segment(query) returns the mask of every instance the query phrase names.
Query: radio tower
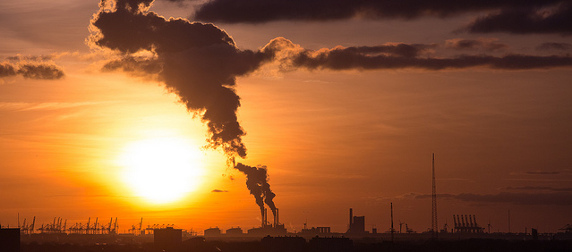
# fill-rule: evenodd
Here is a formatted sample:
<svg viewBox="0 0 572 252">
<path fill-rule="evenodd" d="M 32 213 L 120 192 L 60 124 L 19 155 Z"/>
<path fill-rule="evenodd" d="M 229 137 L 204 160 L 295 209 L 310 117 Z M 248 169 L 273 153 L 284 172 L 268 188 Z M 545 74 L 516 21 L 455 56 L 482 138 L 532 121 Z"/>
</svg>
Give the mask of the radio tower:
<svg viewBox="0 0 572 252">
<path fill-rule="evenodd" d="M 432 157 L 432 235 L 434 239 L 438 238 L 438 231 L 437 210 L 437 201 L 436 203 L 437 197 L 436 192 L 435 171 L 435 156 L 433 152 Z"/>
</svg>

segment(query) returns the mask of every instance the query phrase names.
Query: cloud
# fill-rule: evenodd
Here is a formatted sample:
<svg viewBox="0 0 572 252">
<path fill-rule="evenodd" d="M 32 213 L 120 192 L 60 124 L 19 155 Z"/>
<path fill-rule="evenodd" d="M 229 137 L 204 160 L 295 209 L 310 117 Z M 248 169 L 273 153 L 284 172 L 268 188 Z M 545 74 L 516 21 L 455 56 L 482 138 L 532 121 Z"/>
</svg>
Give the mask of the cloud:
<svg viewBox="0 0 572 252">
<path fill-rule="evenodd" d="M 5 77 L 14 76 L 18 73 L 17 72 L 15 68 L 12 64 L 6 63 L 0 63 L 0 77 Z"/>
<path fill-rule="evenodd" d="M 449 48 L 456 50 L 480 50 L 487 51 L 491 52 L 504 50 L 509 48 L 507 44 L 497 42 L 496 39 L 483 39 L 485 38 L 477 39 L 464 39 L 458 38 L 454 39 L 446 40 L 445 45 L 448 49 Z"/>
<path fill-rule="evenodd" d="M 571 49 L 572 49 L 572 44 L 568 43 L 546 42 L 548 43 L 544 43 L 536 47 L 536 50 L 541 51 L 549 51 L 553 50 L 558 51 L 567 51 Z"/>
<path fill-rule="evenodd" d="M 0 78 L 20 75 L 24 77 L 24 78 L 49 80 L 60 79 L 65 76 L 63 70 L 59 67 L 53 64 L 37 62 L 29 63 L 11 63 L 5 62 L 0 64 Z"/>
<path fill-rule="evenodd" d="M 446 17 L 469 12 L 486 11 L 518 7 L 539 7 L 561 2 L 565 0 L 527 0 L 521 1 L 507 0 L 487 1 L 471 0 L 458 2 L 443 0 L 428 1 L 420 0 L 404 0 L 400 1 L 388 0 L 340 0 L 336 1 L 326 0 L 251 0 L 247 1 L 225 0 L 212 0 L 199 6 L 193 15 L 194 20 L 214 22 L 241 23 L 260 23 L 279 20 L 299 20 L 322 21 L 346 19 L 360 17 L 372 19 L 411 19 L 428 16 Z"/>
<path fill-rule="evenodd" d="M 451 194 L 439 194 L 437 198 L 446 199 L 450 199 L 469 202 L 488 203 L 507 203 L 521 205 L 549 205 L 568 206 L 572 206 L 572 194 L 568 191 L 564 191 L 562 192 L 536 193 L 521 193 L 503 192 L 495 194 L 475 194 L 471 193 Z M 430 198 L 432 195 L 416 195 L 414 199 L 423 199 Z"/>
<path fill-rule="evenodd" d="M 540 6 L 514 6 L 510 8 L 504 8 L 499 12 L 486 15 L 478 18 L 469 25 L 466 30 L 472 33 L 480 33 L 503 32 L 517 34 L 544 34 L 553 33 L 565 35 L 570 35 L 572 32 L 572 4 L 568 1 L 561 1 L 554 5 L 550 6 L 543 5 L 541 9 Z"/>
<path fill-rule="evenodd" d="M 226 190 L 214 189 L 210 192 L 217 193 L 223 193 L 230 192 Z"/>
<path fill-rule="evenodd" d="M 54 59 L 57 56 L 55 55 L 49 55 L 31 56 L 27 56 L 17 55 L 15 56 L 11 56 L 6 58 L 7 60 L 12 61 L 17 61 L 15 62 L 22 61 L 46 61 Z"/>
<path fill-rule="evenodd" d="M 19 67 L 17 72 L 26 78 L 37 79 L 61 79 L 64 75 L 63 71 L 58 67 L 54 65 L 42 64 L 24 64 Z"/>
<path fill-rule="evenodd" d="M 494 69 L 516 70 L 529 69 L 537 69 L 572 66 L 572 56 L 540 56 L 516 54 L 508 54 L 503 56 L 477 55 L 463 55 L 451 58 L 447 58 L 428 56 L 420 56 L 418 51 L 412 50 L 409 54 L 396 49 L 400 46 L 407 48 L 419 48 L 419 45 L 394 45 L 392 50 L 388 50 L 388 46 L 360 48 L 356 47 L 336 47 L 331 49 L 311 50 L 306 50 L 284 38 L 275 38 L 262 50 L 266 52 L 271 53 L 281 62 L 285 69 L 291 68 L 295 69 L 299 68 L 314 69 L 347 70 L 355 69 L 360 70 L 392 69 L 415 68 L 430 70 L 455 69 L 462 69 L 474 67 L 486 67 Z"/>
<path fill-rule="evenodd" d="M 149 10 L 154 0 L 103 0 L 100 5 L 101 8 L 92 21 L 92 35 L 90 42 L 92 46 L 114 50 L 125 57 L 112 61 L 104 66 L 103 71 L 121 70 L 135 74 L 155 75 L 157 79 L 164 83 L 167 90 L 177 95 L 188 110 L 201 118 L 208 128 L 208 146 L 215 148 L 221 147 L 229 158 L 236 156 L 246 158 L 246 148 L 241 139 L 246 134 L 238 121 L 236 113 L 241 101 L 234 89 L 236 77 L 250 73 L 257 69 L 262 63 L 271 59 L 271 55 L 248 50 L 239 50 L 232 39 L 226 32 L 211 24 L 194 23 L 184 19 L 166 19 Z"/>
</svg>

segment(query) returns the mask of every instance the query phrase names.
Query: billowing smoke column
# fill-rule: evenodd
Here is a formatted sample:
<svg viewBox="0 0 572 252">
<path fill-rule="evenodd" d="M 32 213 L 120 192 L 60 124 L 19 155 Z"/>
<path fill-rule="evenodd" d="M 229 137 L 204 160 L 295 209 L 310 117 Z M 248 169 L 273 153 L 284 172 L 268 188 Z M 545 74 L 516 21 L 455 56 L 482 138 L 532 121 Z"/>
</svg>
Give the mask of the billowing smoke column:
<svg viewBox="0 0 572 252">
<path fill-rule="evenodd" d="M 188 110 L 201 117 L 208 127 L 208 145 L 213 148 L 221 147 L 230 160 L 236 156 L 246 158 L 246 149 L 242 141 L 245 132 L 237 120 L 236 112 L 240 104 L 240 100 L 234 89 L 236 77 L 254 71 L 265 61 L 271 59 L 271 55 L 247 50 L 239 50 L 230 36 L 222 30 L 211 24 L 193 23 L 183 19 L 166 19 L 149 10 L 154 0 L 101 0 L 100 10 L 92 21 L 93 32 L 91 39 L 92 45 L 118 51 L 123 55 L 122 59 L 109 62 L 103 69 L 110 70 L 121 70 L 137 74 L 151 74 L 164 83 L 170 92 L 177 94 Z M 144 57 L 140 55 L 153 55 Z"/>
<path fill-rule="evenodd" d="M 102 69 L 107 71 L 120 70 L 137 75 L 150 75 L 165 83 L 167 89 L 176 94 L 189 111 L 201 116 L 202 121 L 207 124 L 209 131 L 209 146 L 213 148 L 222 147 L 230 163 L 234 163 L 235 156 L 246 157 L 246 149 L 241 139 L 246 134 L 238 122 L 236 112 L 241 103 L 234 89 L 236 77 L 254 71 L 263 63 L 272 59 L 275 52 L 239 50 L 230 36 L 222 30 L 211 24 L 193 23 L 183 19 L 166 19 L 149 10 L 153 0 L 101 0 L 100 10 L 92 21 L 92 28 L 95 32 L 90 39 L 94 46 L 116 50 L 124 56 L 120 59 L 108 62 Z M 266 169 L 247 166 L 240 163 L 235 167 L 247 176 L 247 186 L 263 212 L 265 202 L 275 214 L 276 208 L 273 202 L 275 195 L 270 189 L 267 179 Z"/>
<path fill-rule="evenodd" d="M 264 203 L 266 203 L 272 211 L 275 218 L 276 218 L 276 207 L 273 201 L 275 194 L 271 191 L 270 186 L 268 182 L 267 173 L 266 167 L 260 167 L 260 168 L 248 166 L 241 163 L 237 163 L 234 167 L 246 175 L 247 179 L 246 184 L 251 194 L 255 197 L 256 201 L 260 208 L 262 218 L 264 218 Z"/>
</svg>

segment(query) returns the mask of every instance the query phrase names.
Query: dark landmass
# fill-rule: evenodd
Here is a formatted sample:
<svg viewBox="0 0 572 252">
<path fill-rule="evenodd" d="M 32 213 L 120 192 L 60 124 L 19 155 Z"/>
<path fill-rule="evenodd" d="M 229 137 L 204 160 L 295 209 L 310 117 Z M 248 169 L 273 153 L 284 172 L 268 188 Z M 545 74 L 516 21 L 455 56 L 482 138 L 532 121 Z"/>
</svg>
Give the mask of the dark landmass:
<svg viewBox="0 0 572 252">
<path fill-rule="evenodd" d="M 87 245 L 66 243 L 62 244 L 54 242 L 42 243 L 33 242 L 21 244 L 21 252 L 93 252 L 97 251 L 116 252 L 215 252 L 223 251 L 230 252 L 332 252 L 361 252 L 380 251 L 403 252 L 422 252 L 429 251 L 456 252 L 505 252 L 509 251 L 532 252 L 544 251 L 557 252 L 565 252 L 572 251 L 572 240 L 560 240 L 538 241 L 531 240 L 525 241 L 482 239 L 436 241 L 432 240 L 424 241 L 404 241 L 400 242 L 378 241 L 365 239 L 357 240 L 334 238 L 320 238 L 321 241 L 312 240 L 308 241 L 300 237 L 264 238 L 260 241 L 206 241 L 201 236 L 183 241 L 181 247 L 170 249 L 157 248 L 152 242 L 139 244 L 95 244 Z"/>
</svg>

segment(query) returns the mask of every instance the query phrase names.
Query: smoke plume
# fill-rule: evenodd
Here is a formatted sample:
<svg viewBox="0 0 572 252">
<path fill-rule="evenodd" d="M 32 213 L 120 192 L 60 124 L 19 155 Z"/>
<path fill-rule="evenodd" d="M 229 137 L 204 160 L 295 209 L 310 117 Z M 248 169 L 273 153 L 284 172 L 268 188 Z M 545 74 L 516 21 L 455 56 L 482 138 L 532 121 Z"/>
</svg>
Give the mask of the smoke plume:
<svg viewBox="0 0 572 252">
<path fill-rule="evenodd" d="M 101 0 L 100 10 L 93 19 L 91 43 L 95 46 L 114 50 L 122 54 L 124 58 L 107 63 L 104 70 L 122 70 L 136 74 L 151 74 L 164 83 L 167 90 L 177 95 L 188 110 L 201 118 L 208 128 L 208 146 L 215 148 L 221 147 L 230 160 L 237 156 L 246 158 L 246 148 L 242 141 L 245 132 L 238 122 L 236 113 L 241 101 L 234 89 L 236 77 L 247 74 L 255 70 L 265 61 L 270 60 L 270 55 L 264 53 L 238 49 L 232 39 L 226 32 L 211 24 L 191 22 L 185 19 L 166 19 L 149 10 L 154 0 Z M 153 55 L 148 57 L 140 57 L 141 52 Z"/>
<path fill-rule="evenodd" d="M 274 216 L 276 216 L 276 207 L 273 201 L 273 199 L 276 195 L 271 191 L 267 176 L 267 171 L 266 167 L 253 167 L 238 163 L 234 167 L 246 175 L 246 185 L 250 192 L 255 198 L 256 202 L 260 208 L 261 214 L 264 217 L 264 204 L 268 205 L 268 206 L 272 211 Z"/>
</svg>

